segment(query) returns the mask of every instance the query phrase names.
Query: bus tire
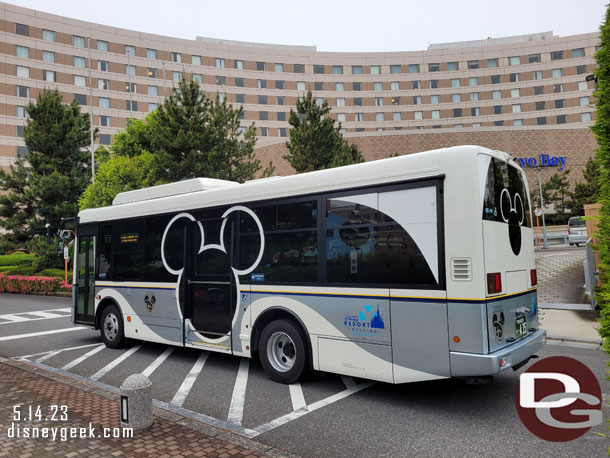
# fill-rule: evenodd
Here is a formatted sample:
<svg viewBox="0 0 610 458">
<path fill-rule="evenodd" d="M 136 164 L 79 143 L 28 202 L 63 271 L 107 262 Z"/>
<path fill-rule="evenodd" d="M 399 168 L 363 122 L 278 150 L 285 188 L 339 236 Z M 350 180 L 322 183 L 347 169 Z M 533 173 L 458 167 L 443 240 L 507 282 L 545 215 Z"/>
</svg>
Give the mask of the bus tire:
<svg viewBox="0 0 610 458">
<path fill-rule="evenodd" d="M 125 341 L 123 320 L 120 311 L 116 305 L 108 305 L 102 312 L 100 324 L 100 331 L 103 342 L 108 348 L 112 348 L 114 349 L 119 348 L 124 345 Z"/>
<path fill-rule="evenodd" d="M 300 330 L 290 321 L 282 319 L 273 321 L 266 326 L 261 333 L 259 345 L 259 358 L 264 369 L 267 374 L 273 381 L 286 384 L 294 383 L 300 379 L 304 374 L 306 370 L 308 357 L 305 344 L 305 340 Z"/>
</svg>

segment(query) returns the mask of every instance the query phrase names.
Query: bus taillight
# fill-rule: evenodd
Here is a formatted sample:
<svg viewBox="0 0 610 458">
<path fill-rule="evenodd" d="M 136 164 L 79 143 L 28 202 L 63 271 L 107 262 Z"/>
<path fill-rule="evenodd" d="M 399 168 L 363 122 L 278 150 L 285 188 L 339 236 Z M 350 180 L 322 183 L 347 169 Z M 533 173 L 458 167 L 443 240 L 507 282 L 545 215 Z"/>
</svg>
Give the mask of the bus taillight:
<svg viewBox="0 0 610 458">
<path fill-rule="evenodd" d="M 537 273 L 536 269 L 531 269 L 530 273 L 531 275 L 531 286 L 536 286 L 537 284 Z"/>
<path fill-rule="evenodd" d="M 502 292 L 501 273 L 487 273 L 487 280 L 488 294 L 494 294 Z"/>
</svg>

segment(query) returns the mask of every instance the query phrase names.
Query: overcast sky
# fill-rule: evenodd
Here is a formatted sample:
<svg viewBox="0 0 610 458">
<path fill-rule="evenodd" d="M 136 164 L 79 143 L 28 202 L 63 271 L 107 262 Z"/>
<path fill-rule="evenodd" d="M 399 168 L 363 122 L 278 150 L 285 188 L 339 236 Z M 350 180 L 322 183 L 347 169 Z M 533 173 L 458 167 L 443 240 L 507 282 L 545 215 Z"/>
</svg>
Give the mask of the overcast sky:
<svg viewBox="0 0 610 458">
<path fill-rule="evenodd" d="M 368 0 L 224 0 L 146 0 L 8 0 L 12 4 L 82 20 L 133 30 L 192 40 L 197 36 L 276 44 L 315 45 L 319 51 L 410 51 L 426 49 L 429 43 L 453 42 L 551 31 L 561 36 L 598 31 L 605 13 L 605 0 Z"/>
</svg>

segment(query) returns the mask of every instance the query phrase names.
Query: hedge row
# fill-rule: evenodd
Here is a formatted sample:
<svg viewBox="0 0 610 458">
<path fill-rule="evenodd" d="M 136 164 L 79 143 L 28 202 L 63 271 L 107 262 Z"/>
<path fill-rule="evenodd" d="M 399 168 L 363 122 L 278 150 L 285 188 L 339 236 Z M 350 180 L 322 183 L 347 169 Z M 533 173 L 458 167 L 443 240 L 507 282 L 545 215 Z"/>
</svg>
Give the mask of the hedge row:
<svg viewBox="0 0 610 458">
<path fill-rule="evenodd" d="M 56 277 L 23 276 L 19 275 L 8 275 L 0 274 L 0 293 L 14 293 L 27 294 L 31 293 L 44 294 L 48 294 L 54 292 L 72 292 L 72 284 L 68 284 Z"/>
</svg>

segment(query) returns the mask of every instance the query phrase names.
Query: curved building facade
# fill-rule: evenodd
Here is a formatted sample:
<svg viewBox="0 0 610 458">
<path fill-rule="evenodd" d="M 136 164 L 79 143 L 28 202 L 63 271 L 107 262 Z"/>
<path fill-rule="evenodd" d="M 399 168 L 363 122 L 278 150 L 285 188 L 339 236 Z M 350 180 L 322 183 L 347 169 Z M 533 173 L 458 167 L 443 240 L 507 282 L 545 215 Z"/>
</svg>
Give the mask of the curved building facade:
<svg viewBox="0 0 610 458">
<path fill-rule="evenodd" d="M 345 137 L 358 145 L 367 160 L 461 144 L 476 144 L 512 153 L 521 160 L 531 180 L 537 180 L 534 166 L 543 165 L 543 179 L 560 169 L 570 168 L 572 180 L 581 179 L 581 171 L 597 145 L 589 129 L 594 117 L 592 94 L 595 83 L 586 79 L 595 69 L 594 54 L 599 43 L 599 32 L 558 38 L 552 32 L 458 43 L 434 44 L 424 51 L 365 53 L 318 52 L 315 47 L 260 44 L 201 38 L 186 40 L 109 27 L 0 3 L 1 46 L 0 85 L 2 93 L 0 131 L 0 166 L 7 167 L 17 156 L 27 154 L 22 137 L 26 106 L 44 88 L 58 89 L 66 101 L 76 100 L 85 112 L 92 112 L 94 125 L 101 132 L 97 143 L 108 144 L 130 117 L 143 118 L 159 105 L 183 75 L 196 80 L 211 98 L 217 95 L 245 108 L 244 127 L 254 122 L 258 131 L 257 153 L 264 163 L 272 159 L 280 175 L 293 172 L 282 157 L 289 132 L 288 116 L 298 97 L 310 89 L 318 100 L 328 99 L 334 118 L 341 123 Z"/>
</svg>

